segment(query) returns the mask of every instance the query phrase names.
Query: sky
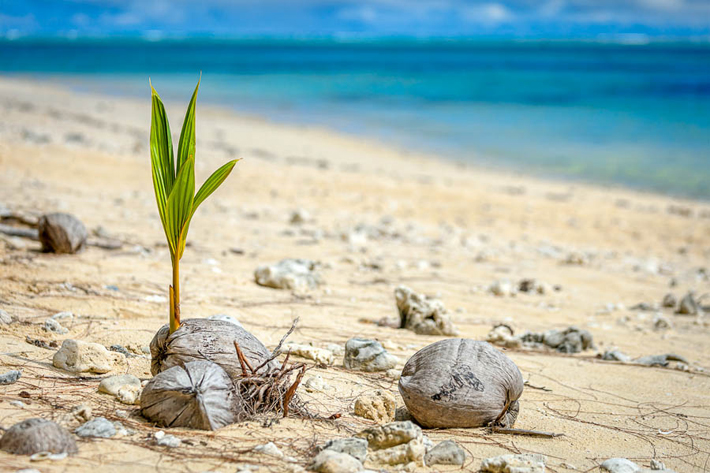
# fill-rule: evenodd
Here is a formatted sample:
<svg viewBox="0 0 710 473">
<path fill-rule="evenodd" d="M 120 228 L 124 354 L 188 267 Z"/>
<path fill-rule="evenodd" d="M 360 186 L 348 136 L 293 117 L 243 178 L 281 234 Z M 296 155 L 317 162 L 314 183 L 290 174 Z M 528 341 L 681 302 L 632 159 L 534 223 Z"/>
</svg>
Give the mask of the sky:
<svg viewBox="0 0 710 473">
<path fill-rule="evenodd" d="M 0 35 L 12 39 L 26 37 L 144 37 L 150 39 L 194 37 L 336 37 L 341 38 L 410 36 L 416 37 L 571 38 L 664 38 L 691 37 L 710 40 L 710 0 L 401 0 L 71 0 L 0 0 Z"/>
</svg>

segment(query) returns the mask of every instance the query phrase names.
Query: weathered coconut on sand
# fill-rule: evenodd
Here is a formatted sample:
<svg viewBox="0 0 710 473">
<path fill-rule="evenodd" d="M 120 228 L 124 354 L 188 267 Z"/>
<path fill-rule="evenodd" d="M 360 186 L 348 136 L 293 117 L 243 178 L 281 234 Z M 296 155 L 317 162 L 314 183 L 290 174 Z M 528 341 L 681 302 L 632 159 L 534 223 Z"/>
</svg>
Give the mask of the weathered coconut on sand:
<svg viewBox="0 0 710 473">
<path fill-rule="evenodd" d="M 244 412 L 241 403 L 241 397 L 236 394 L 232 381 L 227 373 L 217 364 L 207 361 L 191 361 L 182 366 L 175 366 L 160 373 L 147 383 L 142 392 L 140 402 L 142 415 L 158 425 L 168 427 L 183 427 L 207 430 L 214 430 L 240 420 L 240 414 Z"/>
<path fill-rule="evenodd" d="M 399 390 L 406 405 L 412 416 L 424 427 L 478 427 L 487 425 L 500 417 L 499 424 L 510 427 L 514 424 L 519 409 L 518 400 L 523 391 L 524 381 L 518 368 L 508 357 L 488 343 L 466 339 L 447 339 L 431 344 L 414 354 L 405 365 L 399 381 Z"/>
<path fill-rule="evenodd" d="M 38 224 L 38 235 L 44 252 L 67 253 L 73 254 L 83 249 L 87 239 L 88 233 L 83 223 L 75 217 L 69 214 L 63 213 L 52 213 L 41 217 Z"/>
<path fill-rule="evenodd" d="M 238 343 L 242 352 L 252 367 L 256 368 L 270 357 L 270 353 L 258 339 L 243 328 L 227 321 L 202 319 L 188 319 L 183 321 L 181 327 L 173 333 L 169 335 L 169 326 L 165 325 L 156 334 L 150 344 L 152 358 L 151 371 L 154 376 L 159 373 L 175 366 L 181 366 L 190 361 L 208 360 L 222 367 L 233 380 L 242 376 L 242 369 L 235 349 L 234 342 Z"/>
<path fill-rule="evenodd" d="M 10 453 L 22 455 L 32 455 L 36 453 L 43 452 L 75 454 L 78 450 L 73 436 L 61 426 L 52 421 L 39 418 L 30 418 L 15 424 L 7 430 L 0 440 L 0 449 Z"/>
</svg>

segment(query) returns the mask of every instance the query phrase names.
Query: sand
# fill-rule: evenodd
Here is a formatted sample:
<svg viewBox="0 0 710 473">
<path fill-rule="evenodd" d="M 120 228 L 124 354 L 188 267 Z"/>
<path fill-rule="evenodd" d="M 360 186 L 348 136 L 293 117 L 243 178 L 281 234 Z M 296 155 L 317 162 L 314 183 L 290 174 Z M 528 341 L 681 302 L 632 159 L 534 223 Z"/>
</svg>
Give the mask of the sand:
<svg viewBox="0 0 710 473">
<path fill-rule="evenodd" d="M 441 338 L 376 325 L 378 319 L 397 316 L 393 291 L 399 283 L 443 300 L 462 336 L 483 340 L 493 325 L 505 322 L 519 331 L 579 326 L 593 333 L 596 349 L 573 355 L 542 351 L 506 350 L 530 384 L 523 393 L 517 427 L 565 434 L 553 439 L 490 434 L 485 428 L 426 431 L 434 442 L 453 438 L 469 452 L 464 470 L 476 472 L 483 458 L 511 452 L 544 452 L 551 471 L 593 471 L 608 457 L 626 457 L 646 467 L 654 457 L 679 472 L 699 471 L 710 466 L 710 341 L 708 318 L 675 315 L 672 309 L 630 310 L 638 302 L 658 304 L 666 293 L 707 292 L 710 251 L 710 204 L 621 189 L 539 179 L 440 160 L 376 142 L 315 127 L 277 124 L 198 104 L 197 127 L 197 185 L 227 159 L 242 158 L 224 186 L 201 207 L 192 224 L 182 265 L 182 318 L 229 314 L 273 349 L 296 316 L 301 321 L 291 340 L 321 347 L 357 336 L 379 339 L 402 363 L 419 349 Z M 229 426 L 214 433 L 169 429 L 186 443 L 178 450 L 154 445 L 150 435 L 159 430 L 138 416 L 138 410 L 97 391 L 99 376 L 79 378 L 51 366 L 55 348 L 45 349 L 26 343 L 26 336 L 50 342 L 71 338 L 138 349 L 147 346 L 156 330 L 167 321 L 170 262 L 153 195 L 148 151 L 149 95 L 142 100 L 72 92 L 57 85 L 20 78 L 0 78 L 0 203 L 13 211 L 34 214 L 57 211 L 74 213 L 90 229 L 125 242 L 119 251 L 91 247 L 77 255 L 41 254 L 38 241 L 0 236 L 0 307 L 18 320 L 0 328 L 0 367 L 24 371 L 20 382 L 0 388 L 0 425 L 5 428 L 22 419 L 39 416 L 59 421 L 72 430 L 80 423 L 67 414 L 80 404 L 135 431 L 134 435 L 106 440 L 80 440 L 78 455 L 61 461 L 36 463 L 0 452 L 0 471 L 32 467 L 44 471 L 236 471 L 240 466 L 260 464 L 267 471 L 303 471 L 319 445 L 330 439 L 349 436 L 374 423 L 352 414 L 355 397 L 379 388 L 392 392 L 401 406 L 396 380 L 381 373 L 357 373 L 342 368 L 342 358 L 329 368 L 313 368 L 306 376 L 321 375 L 333 389 L 318 394 L 299 390 L 313 413 L 325 417 L 342 414 L 336 421 L 290 418 L 268 425 L 256 422 Z M 322 264 L 323 287 L 298 293 L 257 286 L 253 274 L 256 266 L 292 257 L 315 259 Z M 595 356 L 614 346 L 633 357 L 674 352 L 689 359 L 689 371 L 603 362 Z M 542 295 L 493 296 L 487 288 L 500 278 L 515 282 L 531 277 L 562 288 Z M 75 314 L 66 336 L 43 331 L 44 319 L 63 310 Z M 151 378 L 149 356 L 136 356 L 121 370 L 145 379 Z M 293 462 L 252 452 L 254 447 L 272 440 Z M 187 102 L 167 105 L 174 133 L 178 132 Z M 292 211 L 305 208 L 313 219 L 301 225 L 289 224 Z M 672 329 L 657 330 L 652 322 L 659 311 L 672 322 Z M 583 255 L 583 265 L 564 263 L 571 254 Z M 448 471 L 459 467 L 420 468 L 416 471 Z"/>
</svg>

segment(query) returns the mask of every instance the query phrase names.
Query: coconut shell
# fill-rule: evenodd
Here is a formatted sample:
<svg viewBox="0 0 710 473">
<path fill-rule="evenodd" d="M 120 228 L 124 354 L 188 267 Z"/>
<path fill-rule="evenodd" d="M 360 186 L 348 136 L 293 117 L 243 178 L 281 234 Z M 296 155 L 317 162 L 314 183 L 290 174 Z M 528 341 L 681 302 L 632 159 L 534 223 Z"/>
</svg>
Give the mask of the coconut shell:
<svg viewBox="0 0 710 473">
<path fill-rule="evenodd" d="M 240 397 L 236 394 L 231 378 L 219 365 L 206 361 L 193 361 L 181 366 L 176 366 L 160 373 L 147 383 L 142 392 L 140 402 L 142 415 L 152 422 L 165 427 L 184 427 L 205 430 L 214 430 L 238 421 L 243 410 Z"/>
<path fill-rule="evenodd" d="M 519 369 L 508 357 L 488 343 L 466 339 L 448 339 L 431 344 L 414 354 L 404 366 L 399 383 L 399 390 L 407 408 L 416 421 L 423 426 L 431 428 L 478 427 L 485 426 L 494 421 L 506 410 L 499 423 L 510 428 L 516 420 L 519 407 L 517 402 L 523 391 L 524 381 Z"/>
<path fill-rule="evenodd" d="M 63 253 L 73 254 L 83 249 L 87 239 L 88 233 L 83 223 L 75 217 L 69 214 L 63 213 L 52 213 L 41 217 L 38 224 L 38 231 L 39 239 L 42 245 L 42 250 L 46 252 Z"/>
<path fill-rule="evenodd" d="M 7 430 L 0 441 L 0 449 L 12 454 L 31 455 L 41 452 L 76 454 L 78 451 L 76 443 L 72 435 L 61 426 L 52 421 L 39 418 L 30 418 L 15 424 Z"/>
<path fill-rule="evenodd" d="M 198 319 L 187 319 L 182 324 L 180 328 L 173 333 L 169 335 L 169 326 L 165 325 L 156 334 L 150 344 L 152 358 L 151 367 L 151 373 L 155 375 L 174 366 L 181 366 L 191 361 L 206 360 L 216 363 L 224 369 L 231 378 L 236 379 L 243 375 L 234 344 L 235 340 L 239 345 L 241 350 L 253 368 L 256 368 L 270 357 L 270 353 L 258 339 L 243 328 L 232 323 L 220 320 Z"/>
</svg>

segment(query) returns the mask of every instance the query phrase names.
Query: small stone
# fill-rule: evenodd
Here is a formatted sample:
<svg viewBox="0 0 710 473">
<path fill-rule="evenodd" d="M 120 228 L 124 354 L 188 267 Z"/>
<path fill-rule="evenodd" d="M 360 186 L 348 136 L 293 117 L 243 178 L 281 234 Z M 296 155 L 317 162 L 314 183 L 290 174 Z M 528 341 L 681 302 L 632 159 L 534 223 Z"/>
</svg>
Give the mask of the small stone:
<svg viewBox="0 0 710 473">
<path fill-rule="evenodd" d="M 396 357 L 390 354 L 382 347 L 381 343 L 376 341 L 355 337 L 348 340 L 345 347 L 344 366 L 349 369 L 369 372 L 386 371 L 395 367 L 398 361 Z"/>
<path fill-rule="evenodd" d="M 430 299 L 426 295 L 417 293 L 405 286 L 401 285 L 395 289 L 395 295 L 396 303 L 400 317 L 400 322 L 399 327 L 413 331 L 418 334 L 427 335 L 442 335 L 455 336 L 458 332 L 452 322 L 450 317 L 441 301 L 437 299 Z"/>
<path fill-rule="evenodd" d="M 90 420 L 93 418 L 92 411 L 91 407 L 83 404 L 73 407 L 70 412 L 75 419 L 81 422 L 85 422 Z"/>
<path fill-rule="evenodd" d="M 300 208 L 293 211 L 289 220 L 290 223 L 294 225 L 300 225 L 309 222 L 311 219 L 311 215 L 304 209 Z"/>
<path fill-rule="evenodd" d="M 22 373 L 18 370 L 10 370 L 0 375 L 0 385 L 7 385 L 12 384 L 18 381 L 21 377 Z"/>
<path fill-rule="evenodd" d="M 54 314 L 51 318 L 51 319 L 58 320 L 73 320 L 74 316 L 72 312 L 65 311 Z"/>
<path fill-rule="evenodd" d="M 7 325 L 12 324 L 13 320 L 12 316 L 5 311 L 1 309 L 0 310 L 0 325 Z"/>
<path fill-rule="evenodd" d="M 401 370 L 397 368 L 394 368 L 387 370 L 385 374 L 389 378 L 395 380 L 399 380 L 401 376 Z"/>
<path fill-rule="evenodd" d="M 53 364 L 55 367 L 76 373 L 86 372 L 105 373 L 109 372 L 118 366 L 125 365 L 125 356 L 122 354 L 108 351 L 104 346 L 96 343 L 87 342 L 80 340 L 67 339 L 63 342 L 61 347 L 55 354 L 53 358 Z"/>
<path fill-rule="evenodd" d="M 673 308 L 677 305 L 677 300 L 674 294 L 670 293 L 668 293 L 663 297 L 662 302 L 662 306 L 668 308 Z"/>
<path fill-rule="evenodd" d="M 83 223 L 73 216 L 65 213 L 54 213 L 42 216 L 39 221 L 38 226 L 39 238 L 44 252 L 67 253 L 72 254 L 82 250 L 85 245 L 88 233 Z"/>
<path fill-rule="evenodd" d="M 14 407 L 21 408 L 27 407 L 26 406 L 22 401 L 16 400 L 12 400 L 9 404 Z"/>
<path fill-rule="evenodd" d="M 423 443 L 423 439 L 420 435 L 420 437 L 403 444 L 384 449 L 376 450 L 369 455 L 369 460 L 375 463 L 390 465 L 398 465 L 407 464 L 414 462 L 416 468 L 416 463 L 421 463 L 425 454 L 425 447 Z"/>
<path fill-rule="evenodd" d="M 505 279 L 500 280 L 496 281 L 489 287 L 489 291 L 494 295 L 500 297 L 509 297 L 513 296 L 517 293 L 517 289 L 514 286 L 509 280 Z"/>
<path fill-rule="evenodd" d="M 486 341 L 492 344 L 509 348 L 518 348 L 522 346 L 522 341 L 520 337 L 515 335 L 513 330 L 510 326 L 503 324 L 493 326 L 493 329 L 487 334 Z"/>
<path fill-rule="evenodd" d="M 304 383 L 304 387 L 307 392 L 321 392 L 326 390 L 331 387 L 323 380 L 322 376 L 318 375 L 315 375 L 308 378 Z"/>
<path fill-rule="evenodd" d="M 406 406 L 401 406 L 395 410 L 395 418 L 394 420 L 398 422 L 405 421 L 414 421 L 413 417 L 409 411 Z"/>
<path fill-rule="evenodd" d="M 208 317 L 209 320 L 220 320 L 228 322 L 243 328 L 242 324 L 235 318 L 229 315 L 225 314 L 215 314 Z"/>
<path fill-rule="evenodd" d="M 466 458 L 466 453 L 464 449 L 459 446 L 455 441 L 447 440 L 438 444 L 426 453 L 425 458 L 425 463 L 427 466 L 440 465 L 463 465 Z"/>
<path fill-rule="evenodd" d="M 179 447 L 183 442 L 178 438 L 173 435 L 166 435 L 164 431 L 159 431 L 154 434 L 154 437 L 158 446 L 164 446 L 170 448 L 175 448 Z"/>
<path fill-rule="evenodd" d="M 653 320 L 653 324 L 654 330 L 667 330 L 672 328 L 672 324 L 671 320 L 667 317 L 659 314 L 655 316 Z"/>
<path fill-rule="evenodd" d="M 320 452 L 313 460 L 308 469 L 315 472 L 322 473 L 356 473 L 363 470 L 363 464 L 357 459 L 348 454 L 339 452 L 334 450 L 327 449 Z"/>
<path fill-rule="evenodd" d="M 335 360 L 335 356 L 332 351 L 326 349 L 314 347 L 310 345 L 291 343 L 287 343 L 285 349 L 290 350 L 291 354 L 315 361 L 317 364 L 332 365 Z"/>
<path fill-rule="evenodd" d="M 613 473 L 635 473 L 642 469 L 636 464 L 627 459 L 623 458 L 613 458 L 605 461 L 600 465 L 600 469 L 602 472 Z"/>
<path fill-rule="evenodd" d="M 38 470 L 33 468 L 28 468 L 26 469 L 21 469 L 16 471 L 15 473 L 42 473 Z"/>
<path fill-rule="evenodd" d="M 285 259 L 276 264 L 259 266 L 255 271 L 255 280 L 258 285 L 278 289 L 298 290 L 313 289 L 317 287 L 322 283 L 320 275 L 316 270 L 319 265 L 315 262 L 310 260 L 300 259 Z"/>
<path fill-rule="evenodd" d="M 53 461 L 57 461 L 65 459 L 68 455 L 66 452 L 62 453 L 40 452 L 34 454 L 30 456 L 30 461 L 36 462 L 39 461 L 43 461 L 48 460 Z"/>
<path fill-rule="evenodd" d="M 361 395 L 356 399 L 354 409 L 355 415 L 372 420 L 380 424 L 394 421 L 396 406 L 396 402 L 394 397 L 391 393 L 384 391 L 378 390 L 372 393 L 366 393 Z"/>
<path fill-rule="evenodd" d="M 538 454 L 509 454 L 495 457 L 483 460 L 480 467 L 482 472 L 491 473 L 545 473 L 547 467 L 545 467 L 547 459 L 544 455 Z"/>
<path fill-rule="evenodd" d="M 110 438 L 116 435 L 116 429 L 113 423 L 103 417 L 97 417 L 83 424 L 74 431 L 79 437 L 90 438 Z"/>
<path fill-rule="evenodd" d="M 342 453 L 345 453 L 355 458 L 361 462 L 365 462 L 367 455 L 367 450 L 368 444 L 366 440 L 361 438 L 346 438 L 342 439 L 337 439 L 328 441 L 322 450 L 331 450 Z"/>
<path fill-rule="evenodd" d="M 132 387 L 141 388 L 141 381 L 136 376 L 129 374 L 111 376 L 103 379 L 99 384 L 98 391 L 104 393 L 117 396 L 119 391 L 123 388 Z"/>
<path fill-rule="evenodd" d="M 693 292 L 689 292 L 687 295 L 682 298 L 678 307 L 677 314 L 684 315 L 697 315 L 701 310 L 698 303 L 695 299 Z"/>
<path fill-rule="evenodd" d="M 60 322 L 52 318 L 45 319 L 45 322 L 43 328 L 45 331 L 55 333 L 61 335 L 63 335 L 69 332 L 69 330 L 61 325 Z"/>
<path fill-rule="evenodd" d="M 665 470 L 666 468 L 665 464 L 662 462 L 658 460 L 652 459 L 650 463 L 650 469 L 653 470 Z"/>
<path fill-rule="evenodd" d="M 409 421 L 394 422 L 380 426 L 368 428 L 357 434 L 357 438 L 363 438 L 367 440 L 369 448 L 376 450 L 385 449 L 407 443 L 413 440 L 422 438 L 422 432 L 420 427 Z"/>
<path fill-rule="evenodd" d="M 280 458 L 284 457 L 283 452 L 272 442 L 268 442 L 268 443 L 255 447 L 254 450 L 256 452 L 275 457 Z"/>
<path fill-rule="evenodd" d="M 625 354 L 617 349 L 609 349 L 611 350 L 606 350 L 602 356 L 602 360 L 609 361 L 631 362 L 631 357 Z"/>
<path fill-rule="evenodd" d="M 127 386 L 119 389 L 116 395 L 116 397 L 121 403 L 129 405 L 135 405 L 140 403 L 141 387 L 131 386 Z"/>
<path fill-rule="evenodd" d="M 15 424 L 7 430 L 0 440 L 0 450 L 17 455 L 31 455 L 42 452 L 47 452 L 57 454 L 76 454 L 78 450 L 74 439 L 69 432 L 55 422 L 39 418 L 30 418 Z"/>
</svg>

